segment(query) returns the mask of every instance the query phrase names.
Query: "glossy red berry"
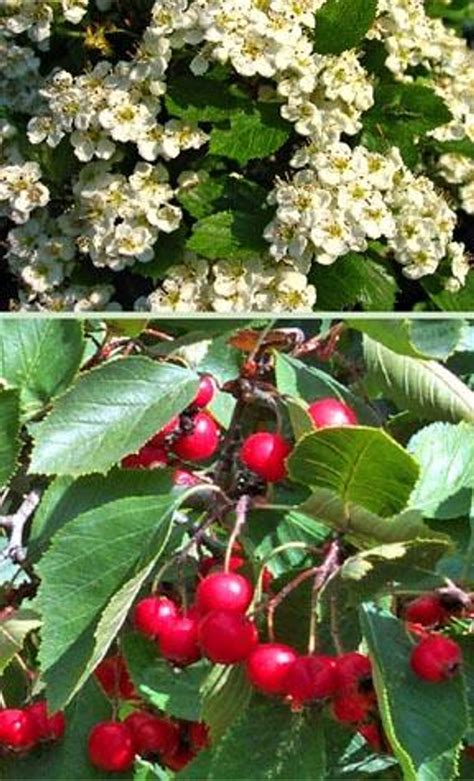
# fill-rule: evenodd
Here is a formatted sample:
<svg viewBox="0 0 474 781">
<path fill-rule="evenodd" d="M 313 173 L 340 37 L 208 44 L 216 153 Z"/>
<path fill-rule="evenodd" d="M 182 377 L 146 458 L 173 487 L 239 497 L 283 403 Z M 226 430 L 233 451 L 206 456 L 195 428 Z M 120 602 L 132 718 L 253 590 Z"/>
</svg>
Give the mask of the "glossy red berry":
<svg viewBox="0 0 474 781">
<path fill-rule="evenodd" d="M 236 573 L 220 571 L 212 573 L 201 580 L 196 591 L 196 605 L 203 615 L 212 610 L 222 610 L 245 613 L 253 597 L 253 588 L 250 582 L 244 577 Z"/>
<path fill-rule="evenodd" d="M 246 663 L 246 669 L 248 678 L 254 687 L 267 694 L 283 694 L 285 690 L 285 680 L 289 669 L 298 657 L 296 651 L 289 646 L 277 643 L 267 643 L 258 645 L 249 656 Z"/>
<path fill-rule="evenodd" d="M 177 752 L 171 755 L 164 755 L 161 759 L 162 764 L 163 764 L 174 772 L 178 772 L 188 765 L 196 756 L 196 752 L 189 747 L 185 746 L 180 746 L 177 751 Z"/>
<path fill-rule="evenodd" d="M 354 410 L 350 407 L 337 399 L 329 397 L 317 400 L 309 406 L 308 411 L 314 423 L 317 428 L 324 428 L 338 426 L 352 426 L 358 424 L 358 419 Z"/>
<path fill-rule="evenodd" d="M 121 467 L 128 469 L 149 468 L 166 466 L 168 463 L 168 457 L 167 452 L 163 448 L 150 445 L 146 445 L 136 454 L 132 454 L 126 457 L 122 460 Z"/>
<path fill-rule="evenodd" d="M 370 659 L 366 655 L 355 652 L 349 652 L 336 657 L 336 670 L 338 686 L 338 691 L 344 691 L 357 690 L 371 684 L 372 676 L 372 667 Z"/>
<path fill-rule="evenodd" d="M 184 666 L 191 664 L 196 661 L 201 657 L 201 653 L 198 639 L 199 617 L 189 611 L 187 614 L 179 617 L 172 622 L 160 635 L 158 641 L 160 652 L 167 659 L 175 664 Z"/>
<path fill-rule="evenodd" d="M 27 710 L 15 709 L 4 709 L 0 711 L 0 745 L 8 749 L 16 751 L 25 751 L 33 747 L 39 738 L 37 731 L 35 722 L 31 715 Z"/>
<path fill-rule="evenodd" d="M 193 751 L 198 752 L 210 746 L 211 743 L 208 726 L 203 722 L 193 722 L 189 725 L 188 734 L 188 740 Z"/>
<path fill-rule="evenodd" d="M 174 601 L 166 597 L 149 596 L 139 601 L 136 606 L 133 615 L 133 622 L 136 629 L 147 636 L 154 638 L 159 636 L 161 632 L 166 631 L 167 627 L 179 617 L 179 607 Z"/>
<path fill-rule="evenodd" d="M 95 767 L 108 772 L 123 772 L 131 769 L 136 751 L 131 730 L 125 723 L 110 721 L 105 721 L 95 725 L 90 733 L 88 741 L 88 749 L 90 761 Z"/>
<path fill-rule="evenodd" d="M 439 598 L 436 594 L 424 594 L 410 602 L 406 607 L 404 613 L 404 617 L 408 622 L 418 624 L 427 627 L 433 627 L 444 622 L 447 619 L 448 615 Z"/>
<path fill-rule="evenodd" d="M 258 642 L 258 634 L 254 623 L 241 613 L 225 611 L 210 611 L 200 623 L 199 632 L 200 645 L 205 656 L 215 663 L 232 664 L 245 660 Z"/>
<path fill-rule="evenodd" d="M 332 712 L 335 719 L 342 723 L 355 723 L 363 721 L 369 714 L 374 704 L 371 698 L 356 692 L 338 694 L 333 700 L 332 705 Z"/>
<path fill-rule="evenodd" d="M 410 662 L 412 670 L 416 675 L 424 680 L 432 682 L 439 682 L 447 680 L 455 675 L 459 669 L 462 659 L 461 649 L 455 641 L 442 635 L 433 634 L 423 638 L 413 650 L 411 656 Z"/>
<path fill-rule="evenodd" d="M 212 402 L 216 392 L 217 386 L 214 378 L 210 375 L 202 375 L 199 382 L 199 388 L 193 403 L 195 407 L 203 408 Z"/>
<path fill-rule="evenodd" d="M 161 718 L 149 713 L 142 711 L 136 711 L 128 716 L 123 722 L 128 726 L 132 733 L 136 752 L 141 756 L 145 758 L 157 755 L 167 754 L 170 755 L 176 752 L 178 748 L 180 739 L 179 730 L 176 724 L 167 719 Z"/>
<path fill-rule="evenodd" d="M 94 674 L 107 695 L 112 698 L 133 699 L 137 697 L 137 695 L 127 669 L 124 659 L 119 655 L 114 655 L 104 659 L 95 669 Z"/>
<path fill-rule="evenodd" d="M 376 752 L 380 752 L 385 750 L 385 741 L 382 733 L 377 723 L 367 723 L 359 726 L 357 732 L 361 734 L 372 749 Z"/>
<path fill-rule="evenodd" d="M 216 451 L 219 445 L 219 427 L 212 417 L 206 412 L 198 412 L 193 419 L 194 428 L 191 432 L 182 434 L 172 447 L 173 451 L 181 458 L 185 460 L 196 461 L 205 460 L 211 457 Z"/>
<path fill-rule="evenodd" d="M 41 700 L 32 704 L 25 708 L 25 712 L 29 714 L 33 720 L 35 724 L 38 739 L 46 741 L 53 740 L 58 740 L 63 737 L 66 725 L 64 713 L 60 711 L 48 716 L 47 704 L 45 700 Z"/>
<path fill-rule="evenodd" d="M 158 448 L 163 448 L 166 444 L 166 440 L 170 435 L 175 433 L 178 429 L 180 424 L 180 420 L 178 416 L 172 418 L 172 420 L 156 433 L 148 443 L 148 445 Z"/>
<path fill-rule="evenodd" d="M 294 705 L 298 706 L 316 699 L 327 698 L 335 693 L 337 686 L 336 664 L 334 658 L 323 655 L 310 655 L 298 657 L 289 669 L 284 684 L 284 692 L 290 699 Z"/>
<path fill-rule="evenodd" d="M 240 459 L 245 466 L 263 479 L 269 482 L 277 482 L 284 479 L 287 473 L 285 461 L 292 449 L 290 443 L 278 434 L 269 432 L 259 432 L 249 436 L 244 442 L 240 451 Z"/>
</svg>

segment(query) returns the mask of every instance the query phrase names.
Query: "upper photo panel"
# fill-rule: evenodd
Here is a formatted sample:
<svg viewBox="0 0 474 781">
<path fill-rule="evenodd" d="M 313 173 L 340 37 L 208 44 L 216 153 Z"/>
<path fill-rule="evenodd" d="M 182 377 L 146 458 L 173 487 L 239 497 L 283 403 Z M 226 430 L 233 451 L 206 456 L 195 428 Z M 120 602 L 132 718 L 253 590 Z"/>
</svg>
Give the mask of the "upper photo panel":
<svg viewBox="0 0 474 781">
<path fill-rule="evenodd" d="M 69 311 L 114 310 L 163 313 L 219 312 L 406 311 L 474 311 L 474 138 L 474 3 L 465 0 L 114 0 L 0 0 L 0 311 Z"/>
</svg>

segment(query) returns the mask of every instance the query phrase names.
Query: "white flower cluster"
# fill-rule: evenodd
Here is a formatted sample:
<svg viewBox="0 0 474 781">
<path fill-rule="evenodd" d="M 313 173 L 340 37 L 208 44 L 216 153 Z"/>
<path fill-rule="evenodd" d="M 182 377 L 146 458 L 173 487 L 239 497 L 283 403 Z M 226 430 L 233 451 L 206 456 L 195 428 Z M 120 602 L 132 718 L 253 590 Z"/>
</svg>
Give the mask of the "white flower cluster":
<svg viewBox="0 0 474 781">
<path fill-rule="evenodd" d="M 168 275 L 159 288 L 146 298 L 137 301 L 135 309 L 156 312 L 197 312 L 214 311 L 222 313 L 249 311 L 286 312 L 291 311 L 312 311 L 316 300 L 316 290 L 308 281 L 305 275 L 283 265 L 276 268 L 267 260 L 257 257 L 243 261 L 220 260 L 213 263 L 201 259 L 193 253 L 187 252 L 183 263 L 168 269 Z"/>
<path fill-rule="evenodd" d="M 24 113 L 28 114 L 36 110 L 38 103 L 38 92 L 40 84 L 39 68 L 40 61 L 31 48 L 18 46 L 14 44 L 6 37 L 0 33 L 0 60 L 2 64 L 0 71 L 0 107 L 5 107 L 13 112 Z"/>
<path fill-rule="evenodd" d="M 462 155 L 451 153 L 440 156 L 439 165 L 440 172 L 446 182 L 456 185 L 460 185 L 459 194 L 463 209 L 469 214 L 474 214 L 474 159 Z"/>
<path fill-rule="evenodd" d="M 271 243 L 270 253 L 277 261 L 290 260 L 303 270 L 315 262 L 328 266 L 350 251 L 365 252 L 370 240 L 385 239 L 407 278 L 418 279 L 436 271 L 442 260 L 457 250 L 452 241 L 456 218 L 444 199 L 438 195 L 432 182 L 424 177 L 416 177 L 405 166 L 396 147 L 388 156 L 370 152 L 360 145 L 353 150 L 346 144 L 337 143 L 320 152 L 309 147 L 298 154 L 293 161 L 294 165 L 306 165 L 288 182 L 279 181 L 272 196 L 277 206 L 276 217 L 266 230 L 266 237 Z M 466 260 L 464 277 L 469 271 Z"/>
<path fill-rule="evenodd" d="M 54 9 L 58 2 L 41 2 L 41 0 L 2 0 L 0 7 L 0 30 L 14 35 L 18 35 L 27 32 L 30 39 L 42 48 L 47 48 L 47 43 L 51 33 L 51 28 L 54 16 Z M 79 24 L 87 12 L 89 0 L 60 0 L 60 7 L 65 19 L 72 24 Z"/>
<path fill-rule="evenodd" d="M 41 170 L 39 164 L 32 162 L 28 162 L 20 165 L 8 165 L 0 166 L 0 215 L 8 216 L 16 223 L 26 223 L 29 219 L 31 214 L 36 208 L 43 207 L 49 202 L 50 194 L 48 188 L 40 182 L 41 176 Z"/>
</svg>

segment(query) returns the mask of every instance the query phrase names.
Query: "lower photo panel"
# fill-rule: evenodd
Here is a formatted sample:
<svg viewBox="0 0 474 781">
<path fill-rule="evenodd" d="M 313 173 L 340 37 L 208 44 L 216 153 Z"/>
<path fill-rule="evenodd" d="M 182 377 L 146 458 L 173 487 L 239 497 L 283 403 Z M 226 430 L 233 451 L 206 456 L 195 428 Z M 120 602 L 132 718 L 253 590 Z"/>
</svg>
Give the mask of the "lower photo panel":
<svg viewBox="0 0 474 781">
<path fill-rule="evenodd" d="M 232 781 L 456 780 L 474 779 L 474 319 L 360 318 L 356 316 L 319 319 L 242 319 L 0 318 L 0 779 L 100 779 Z"/>
</svg>

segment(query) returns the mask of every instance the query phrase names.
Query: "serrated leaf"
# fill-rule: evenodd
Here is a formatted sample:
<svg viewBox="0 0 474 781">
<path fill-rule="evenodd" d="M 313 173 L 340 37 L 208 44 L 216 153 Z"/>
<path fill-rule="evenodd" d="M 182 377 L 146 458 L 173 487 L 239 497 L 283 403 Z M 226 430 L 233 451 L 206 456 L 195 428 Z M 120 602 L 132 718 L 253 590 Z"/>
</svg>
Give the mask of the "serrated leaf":
<svg viewBox="0 0 474 781">
<path fill-rule="evenodd" d="M 290 478 L 311 487 L 330 490 L 339 497 L 344 504 L 355 504 L 383 517 L 387 517 L 403 510 L 418 477 L 419 467 L 414 459 L 382 430 L 365 427 L 335 427 L 317 431 L 307 435 L 297 443 L 287 462 Z"/>
<path fill-rule="evenodd" d="M 258 158 L 266 158 L 278 150 L 288 139 L 292 131 L 292 126 L 281 117 L 279 104 L 255 103 L 251 113 L 240 112 L 232 115 L 230 129 L 215 128 L 211 133 L 210 148 L 211 154 L 219 155 L 235 160 L 241 165 L 246 165 L 250 160 Z"/>
<path fill-rule="evenodd" d="M 78 475 L 95 472 L 104 473 L 126 455 L 134 452 L 193 400 L 198 386 L 196 375 L 187 369 L 170 364 L 156 363 L 142 357 L 130 357 L 107 364 L 82 376 L 70 391 L 61 398 L 45 420 L 31 427 L 36 440 L 29 472 L 65 475 Z"/>
<path fill-rule="evenodd" d="M 416 358 L 428 359 L 433 358 L 445 360 L 454 353 L 461 341 L 464 327 L 463 321 L 459 320 L 433 320 L 419 321 L 415 319 L 391 320 L 370 320 L 358 319 L 346 321 L 351 327 L 362 332 L 391 350 L 399 354 Z"/>
<path fill-rule="evenodd" d="M 315 50 L 322 54 L 339 54 L 348 49 L 355 48 L 365 36 L 375 20 L 377 9 L 377 0 L 327 0 L 316 14 L 315 39 Z"/>
<path fill-rule="evenodd" d="M 165 660 L 159 657 L 156 644 L 135 633 L 129 633 L 124 639 L 122 647 L 133 682 L 138 691 L 154 706 L 165 711 L 168 715 L 178 718 L 193 721 L 201 720 L 202 704 L 202 699 L 201 687 L 210 670 L 210 663 L 205 660 L 181 669 L 174 668 Z"/>
<path fill-rule="evenodd" d="M 183 189 L 178 192 L 177 198 L 180 203 L 193 217 L 200 219 L 219 211 L 230 210 L 245 212 L 250 212 L 263 206 L 266 201 L 267 195 L 266 191 L 256 183 L 243 177 L 235 176 L 206 177 L 196 185 Z"/>
<path fill-rule="evenodd" d="M 18 390 L 1 388 L 0 391 L 0 488 L 4 487 L 15 470 L 20 449 L 19 431 L 20 427 L 20 400 Z"/>
<path fill-rule="evenodd" d="M 314 424 L 306 406 L 303 402 L 295 398 L 287 398 L 285 401 L 285 405 L 287 409 L 291 424 L 294 436 L 297 441 L 306 434 L 314 430 Z"/>
<path fill-rule="evenodd" d="M 37 565 L 37 570 L 41 583 L 35 603 L 43 619 L 42 638 L 39 656 L 43 678 L 48 686 L 49 697 L 53 710 L 62 707 L 74 694 L 83 669 L 97 650 L 95 632 L 102 613 L 116 592 L 159 555 L 167 538 L 174 510 L 181 499 L 171 496 L 156 497 L 133 497 L 118 500 L 80 515 L 65 526 L 55 536 L 50 547 Z M 106 636 L 104 646 L 110 640 Z"/>
<path fill-rule="evenodd" d="M 252 688 L 246 675 L 244 665 L 225 666 L 215 665 L 203 683 L 202 690 L 203 702 L 201 718 L 209 727 L 212 743 L 217 743 L 232 725 L 248 707 L 252 696 Z"/>
<path fill-rule="evenodd" d="M 253 259 L 268 248 L 263 236 L 263 232 L 270 219 L 268 212 L 252 213 L 233 211 L 223 211 L 212 215 L 197 222 L 193 227 L 193 232 L 187 243 L 187 248 L 204 257 L 210 259 L 243 260 Z"/>
<path fill-rule="evenodd" d="M 400 761 L 406 781 L 416 781 L 441 778 L 449 781 L 455 777 L 456 757 L 459 745 L 468 726 L 465 685 L 461 674 L 441 684 L 428 683 L 417 677 L 410 668 L 409 659 L 413 647 L 403 623 L 390 614 L 370 604 L 366 604 L 360 613 L 364 634 L 375 669 L 375 682 L 383 724 L 395 754 Z"/>
<path fill-rule="evenodd" d="M 224 120 L 241 111 L 251 110 L 251 102 L 242 91 L 232 87 L 227 83 L 204 77 L 187 75 L 183 76 L 172 76 L 168 81 L 165 102 L 168 112 L 172 115 L 191 122 L 218 122 Z"/>
<path fill-rule="evenodd" d="M 364 351 L 369 377 L 386 397 L 392 400 L 402 409 L 406 409 L 428 420 L 444 420 L 457 423 L 463 420 L 474 422 L 474 393 L 455 375 L 440 364 L 434 361 L 427 361 L 399 355 L 364 335 Z"/>
<path fill-rule="evenodd" d="M 331 312 L 349 310 L 354 310 L 359 303 L 364 311 L 394 311 L 396 307 L 396 301 L 399 290 L 397 283 L 389 268 L 367 256 L 351 252 L 337 260 L 337 262 L 329 266 L 314 264 L 310 274 L 310 281 L 316 286 L 318 293 L 318 309 Z"/>
<path fill-rule="evenodd" d="M 26 609 L 15 610 L 12 614 L 2 615 L 0 612 L 0 676 L 15 655 L 22 649 L 24 641 L 28 634 L 42 625 L 38 615 L 34 611 Z"/>
<path fill-rule="evenodd" d="M 408 451 L 414 455 L 421 467 L 420 477 L 410 498 L 410 506 L 420 510 L 426 518 L 451 518 L 460 516 L 468 513 L 471 505 L 471 493 L 474 486 L 474 425 L 466 423 L 455 425 L 444 423 L 435 423 L 416 433 L 407 446 Z"/>
<path fill-rule="evenodd" d="M 85 345 L 82 326 L 80 320 L 15 318 L 0 321 L 0 377 L 6 380 L 8 384 L 19 389 L 22 409 L 25 417 L 29 417 L 45 407 L 51 399 L 63 392 L 69 386 L 80 366 Z"/>
</svg>

